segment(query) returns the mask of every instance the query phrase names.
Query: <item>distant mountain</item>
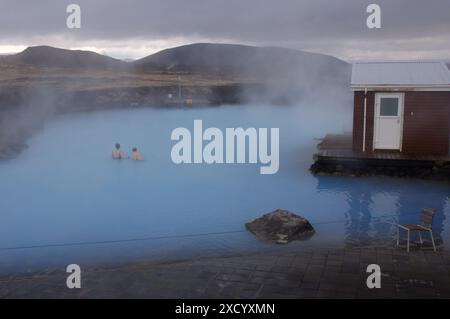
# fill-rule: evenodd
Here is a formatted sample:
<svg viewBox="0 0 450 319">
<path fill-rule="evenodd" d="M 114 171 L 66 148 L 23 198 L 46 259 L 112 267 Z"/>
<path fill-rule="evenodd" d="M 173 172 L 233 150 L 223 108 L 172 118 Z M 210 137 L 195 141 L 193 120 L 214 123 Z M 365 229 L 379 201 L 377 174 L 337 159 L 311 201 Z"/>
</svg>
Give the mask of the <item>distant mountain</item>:
<svg viewBox="0 0 450 319">
<path fill-rule="evenodd" d="M 75 68 L 84 69 L 110 69 L 123 68 L 127 66 L 126 62 L 89 51 L 60 49 L 48 46 L 36 46 L 34 47 L 29 47 L 23 51 L 14 55 L 4 56 L 2 58 L 3 63 L 14 64 L 21 64 L 39 67 Z"/>
<path fill-rule="evenodd" d="M 136 68 L 149 71 L 197 72 L 206 73 L 260 74 L 269 75 L 292 73 L 300 71 L 329 72 L 337 71 L 348 66 L 346 62 L 330 56 L 289 49 L 272 47 L 258 47 L 242 45 L 202 43 L 197 43 L 164 50 L 157 53 L 138 60 L 132 63 Z"/>
<path fill-rule="evenodd" d="M 73 68 L 78 69 L 109 69 L 130 68 L 136 71 L 145 72 L 177 72 L 232 75 L 237 76 L 251 76 L 263 79 L 298 79 L 305 75 L 305 79 L 313 80 L 313 78 L 330 79 L 342 78 L 343 74 L 348 75 L 350 67 L 346 62 L 330 56 L 282 48 L 266 47 L 257 47 L 241 45 L 223 44 L 197 43 L 164 50 L 141 59 L 133 61 L 116 59 L 89 51 L 60 49 L 48 46 L 40 46 L 30 47 L 19 53 L 6 56 L 1 56 L 0 60 L 4 63 L 11 64 L 19 64 L 40 67 Z"/>
</svg>

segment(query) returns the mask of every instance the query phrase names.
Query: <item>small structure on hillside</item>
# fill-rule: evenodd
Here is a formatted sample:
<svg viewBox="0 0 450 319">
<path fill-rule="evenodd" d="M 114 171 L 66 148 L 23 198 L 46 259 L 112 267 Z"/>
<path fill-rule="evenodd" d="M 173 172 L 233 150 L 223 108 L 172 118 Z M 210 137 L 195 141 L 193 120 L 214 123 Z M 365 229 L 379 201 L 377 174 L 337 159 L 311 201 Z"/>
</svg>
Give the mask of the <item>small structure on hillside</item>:
<svg viewBox="0 0 450 319">
<path fill-rule="evenodd" d="M 361 175 L 378 173 L 392 175 L 427 177 L 450 178 L 449 138 L 450 132 L 450 71 L 444 62 L 371 62 L 353 64 L 351 85 L 354 95 L 353 134 L 344 136 L 328 135 L 319 146 L 319 152 L 315 155 L 316 161 L 312 167 L 312 172 L 341 173 Z"/>
</svg>

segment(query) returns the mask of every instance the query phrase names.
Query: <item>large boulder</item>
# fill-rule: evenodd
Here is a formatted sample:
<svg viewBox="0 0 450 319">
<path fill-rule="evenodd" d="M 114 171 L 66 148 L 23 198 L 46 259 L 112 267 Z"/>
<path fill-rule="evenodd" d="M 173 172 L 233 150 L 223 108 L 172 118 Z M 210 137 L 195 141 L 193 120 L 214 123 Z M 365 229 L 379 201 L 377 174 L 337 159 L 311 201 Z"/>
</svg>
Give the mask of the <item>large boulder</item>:
<svg viewBox="0 0 450 319">
<path fill-rule="evenodd" d="M 311 236 L 315 230 L 308 220 L 302 217 L 285 210 L 278 209 L 261 217 L 248 222 L 245 224 L 247 229 L 255 235 L 258 239 L 272 242 L 280 244 L 286 244 L 293 240 L 304 239 Z"/>
</svg>

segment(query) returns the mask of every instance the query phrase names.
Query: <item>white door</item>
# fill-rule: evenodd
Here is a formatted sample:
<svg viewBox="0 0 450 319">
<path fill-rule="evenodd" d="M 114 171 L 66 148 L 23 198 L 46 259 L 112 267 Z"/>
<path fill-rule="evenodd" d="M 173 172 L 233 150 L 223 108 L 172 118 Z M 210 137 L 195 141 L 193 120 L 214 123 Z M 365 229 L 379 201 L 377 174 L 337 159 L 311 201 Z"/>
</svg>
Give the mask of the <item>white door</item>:
<svg viewBox="0 0 450 319">
<path fill-rule="evenodd" d="M 376 94 L 375 101 L 375 112 L 374 135 L 374 149 L 387 150 L 401 150 L 402 138 L 403 114 L 403 94 Z"/>
</svg>

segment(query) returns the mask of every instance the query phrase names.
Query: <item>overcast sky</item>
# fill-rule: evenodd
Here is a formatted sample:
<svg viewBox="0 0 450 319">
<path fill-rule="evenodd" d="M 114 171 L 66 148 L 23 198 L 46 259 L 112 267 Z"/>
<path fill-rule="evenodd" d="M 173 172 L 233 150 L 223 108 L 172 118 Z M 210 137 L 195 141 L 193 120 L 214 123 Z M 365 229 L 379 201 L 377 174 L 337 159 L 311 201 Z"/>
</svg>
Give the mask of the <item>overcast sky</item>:
<svg viewBox="0 0 450 319">
<path fill-rule="evenodd" d="M 88 49 L 120 58 L 138 58 L 165 48 L 197 42 L 217 42 L 286 47 L 330 54 L 349 61 L 375 59 L 450 59 L 450 0 L 236 0 L 68 0 L 0 0 L 0 53 L 15 52 L 32 45 L 49 45 L 66 48 Z M 378 3 L 382 9 L 382 29 L 371 30 L 366 27 L 366 9 L 369 3 Z M 80 4 L 82 12 L 82 29 L 71 30 L 66 27 L 66 6 L 71 3 Z"/>
</svg>

